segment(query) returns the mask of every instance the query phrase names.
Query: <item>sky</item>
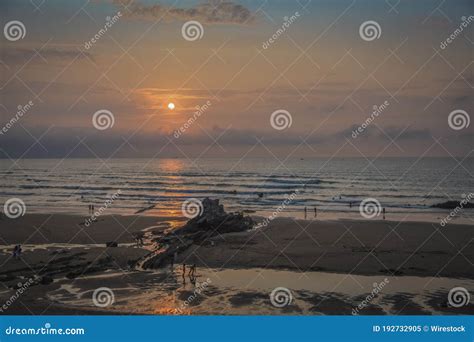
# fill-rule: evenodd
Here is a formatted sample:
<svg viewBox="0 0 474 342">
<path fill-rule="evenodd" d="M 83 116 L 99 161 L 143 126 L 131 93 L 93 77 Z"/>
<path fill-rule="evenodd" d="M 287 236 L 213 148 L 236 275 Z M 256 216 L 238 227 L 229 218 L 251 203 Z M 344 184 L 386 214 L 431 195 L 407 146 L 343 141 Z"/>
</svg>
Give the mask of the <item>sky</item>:
<svg viewBox="0 0 474 342">
<path fill-rule="evenodd" d="M 127 157 L 217 157 L 272 156 L 281 159 L 311 157 L 391 157 L 452 156 L 463 158 L 472 157 L 474 124 L 453 128 L 450 121 L 450 112 L 469 120 L 474 112 L 473 86 L 474 2 L 467 0 L 410 0 L 392 1 L 346 0 L 164 1 L 142 0 L 2 0 L 0 7 L 2 31 L 0 60 L 1 80 L 1 107 L 0 158 Z M 24 25 L 24 38 L 7 40 L 6 27 L 13 20 Z M 34 104 L 18 119 L 18 106 Z M 97 129 L 97 117 L 114 120 Z M 360 29 L 366 24 L 375 29 L 375 36 Z M 189 23 L 190 31 L 183 30 Z"/>
</svg>

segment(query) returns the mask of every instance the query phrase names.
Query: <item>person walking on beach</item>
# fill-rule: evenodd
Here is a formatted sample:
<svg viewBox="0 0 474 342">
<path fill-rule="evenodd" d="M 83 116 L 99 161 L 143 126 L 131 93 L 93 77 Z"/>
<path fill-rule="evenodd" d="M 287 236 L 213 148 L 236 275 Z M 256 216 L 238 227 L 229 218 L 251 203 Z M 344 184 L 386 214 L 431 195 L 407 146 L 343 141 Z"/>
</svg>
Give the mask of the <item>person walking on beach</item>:
<svg viewBox="0 0 474 342">
<path fill-rule="evenodd" d="M 18 245 L 15 245 L 13 249 L 13 250 L 12 254 L 13 258 L 16 258 L 18 253 Z"/>
<path fill-rule="evenodd" d="M 195 276 L 196 266 L 196 264 L 193 264 L 190 268 L 190 270 L 188 274 L 188 276 L 193 277 Z"/>
<path fill-rule="evenodd" d="M 15 258 L 19 258 L 21 256 L 22 250 L 21 245 L 15 245 L 14 249 L 13 250 L 13 257 Z"/>
<path fill-rule="evenodd" d="M 173 270 L 174 266 L 175 262 L 176 263 L 178 255 L 179 254 L 175 251 L 172 257 L 171 258 L 171 270 Z"/>
<path fill-rule="evenodd" d="M 316 219 L 317 215 L 317 208 L 315 205 L 314 210 L 314 216 Z"/>
<path fill-rule="evenodd" d="M 382 210 L 383 214 L 383 220 L 385 220 L 385 216 L 386 212 L 385 206 Z"/>
<path fill-rule="evenodd" d="M 305 205 L 304 210 L 304 218 L 306 221 L 307 217 L 307 208 Z"/>
</svg>

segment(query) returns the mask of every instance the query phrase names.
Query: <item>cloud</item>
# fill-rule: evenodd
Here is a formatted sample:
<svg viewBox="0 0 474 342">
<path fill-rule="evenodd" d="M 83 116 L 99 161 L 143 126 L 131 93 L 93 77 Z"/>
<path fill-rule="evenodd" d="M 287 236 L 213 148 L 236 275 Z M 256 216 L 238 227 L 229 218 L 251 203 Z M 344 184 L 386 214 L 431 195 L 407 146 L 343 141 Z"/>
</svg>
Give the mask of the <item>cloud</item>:
<svg viewBox="0 0 474 342">
<path fill-rule="evenodd" d="M 41 140 L 41 145 L 35 144 L 35 140 L 20 127 L 15 127 L 4 135 L 0 135 L 0 159 L 6 157 L 1 150 L 8 151 L 9 157 L 20 157 L 25 151 L 29 151 L 26 157 L 53 158 L 60 158 L 67 155 L 71 157 L 95 157 L 94 153 L 102 157 L 151 157 L 159 150 L 163 149 L 163 155 L 175 157 L 183 156 L 181 150 L 190 155 L 199 155 L 210 146 L 216 147 L 213 139 L 206 134 L 193 134 L 187 131 L 177 139 L 169 132 L 160 131 L 148 132 L 141 131 L 137 134 L 113 131 L 100 131 L 90 128 L 58 127 L 50 128 Z M 263 131 L 247 129 L 224 128 L 216 126 L 206 132 L 218 140 L 218 144 L 226 149 L 236 148 L 244 151 L 257 144 L 260 150 L 265 151 L 267 147 L 273 151 L 288 147 L 292 150 L 301 144 L 304 137 L 307 144 L 316 148 L 334 152 L 335 146 L 340 146 L 346 139 L 361 148 L 365 145 L 369 145 L 375 148 L 383 149 L 390 141 L 379 129 L 371 126 L 355 140 L 351 138 L 352 127 L 340 131 L 316 134 L 309 137 L 295 133 L 288 133 L 283 134 L 279 131 Z M 395 141 L 408 149 L 415 143 L 419 145 L 432 143 L 431 132 L 427 130 L 408 128 Z M 467 133 L 456 141 L 456 146 L 451 146 L 454 152 L 459 147 L 468 146 L 473 137 L 472 133 Z M 29 132 L 37 137 L 42 136 L 47 129 L 43 127 L 28 127 Z M 401 132 L 402 127 L 385 127 L 385 132 L 394 138 Z M 85 139 L 83 144 L 78 144 L 81 138 Z"/>
<path fill-rule="evenodd" d="M 123 12 L 126 17 L 134 18 L 153 19 L 161 19 L 169 21 L 179 21 L 196 20 L 202 23 L 213 24 L 238 24 L 242 25 L 252 23 L 255 19 L 255 14 L 245 7 L 232 1 L 226 1 L 216 0 L 196 5 L 195 7 L 183 8 L 173 7 L 159 4 L 148 6 L 137 3 L 132 0 L 113 0 L 114 4 L 123 7 Z"/>
<path fill-rule="evenodd" d="M 14 65 L 23 64 L 30 60 L 34 60 L 34 62 L 43 62 L 47 63 L 54 62 L 65 62 L 77 58 L 82 59 L 87 57 L 93 60 L 93 57 L 90 53 L 86 52 L 81 53 L 79 50 L 69 49 L 45 48 L 41 49 L 27 48 L 9 48 L 3 50 L 1 57 L 2 62 L 8 65 Z"/>
</svg>

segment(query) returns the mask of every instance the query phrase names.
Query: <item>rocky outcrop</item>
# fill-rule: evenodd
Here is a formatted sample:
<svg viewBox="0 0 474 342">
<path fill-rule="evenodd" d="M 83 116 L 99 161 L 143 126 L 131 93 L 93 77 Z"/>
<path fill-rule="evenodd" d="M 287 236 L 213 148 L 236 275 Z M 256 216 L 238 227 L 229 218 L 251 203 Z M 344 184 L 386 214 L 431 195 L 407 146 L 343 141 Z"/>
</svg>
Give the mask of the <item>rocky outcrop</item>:
<svg viewBox="0 0 474 342">
<path fill-rule="evenodd" d="M 210 235 L 223 234 L 233 232 L 238 232 L 245 231 L 253 227 L 253 220 L 249 217 L 244 216 L 240 213 L 226 213 L 222 204 L 219 204 L 219 199 L 213 200 L 206 197 L 202 202 L 202 213 L 196 217 L 189 220 L 185 226 L 175 232 L 175 234 L 182 235 L 198 233 L 195 239 L 200 236 L 207 237 Z"/>
<path fill-rule="evenodd" d="M 155 268 L 174 261 L 173 260 L 175 253 L 180 253 L 189 247 L 194 244 L 199 244 L 216 235 L 220 235 L 233 232 L 240 232 L 248 230 L 252 228 L 254 223 L 251 218 L 240 213 L 226 213 L 224 209 L 223 205 L 219 204 L 219 200 L 214 200 L 207 198 L 202 201 L 202 206 L 199 215 L 189 220 L 183 227 L 162 236 L 156 240 L 158 247 L 156 251 L 149 255 L 139 262 L 140 267 L 145 268 Z"/>
<path fill-rule="evenodd" d="M 472 203 L 465 201 L 447 201 L 445 202 L 444 202 L 432 205 L 431 207 L 435 208 L 450 209 L 454 209 L 458 207 L 461 208 L 474 208 L 474 203 Z"/>
</svg>

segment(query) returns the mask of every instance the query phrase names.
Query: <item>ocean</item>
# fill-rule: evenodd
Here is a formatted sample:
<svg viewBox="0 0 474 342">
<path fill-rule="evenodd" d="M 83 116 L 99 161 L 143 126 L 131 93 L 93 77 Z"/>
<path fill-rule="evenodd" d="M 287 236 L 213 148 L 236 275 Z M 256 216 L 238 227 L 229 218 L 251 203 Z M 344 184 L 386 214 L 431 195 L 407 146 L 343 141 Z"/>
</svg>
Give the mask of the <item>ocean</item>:
<svg viewBox="0 0 474 342">
<path fill-rule="evenodd" d="M 25 204 L 28 212 L 46 212 L 87 213 L 88 205 L 93 203 L 96 209 L 102 206 L 109 198 L 108 213 L 132 214 L 141 209 L 154 206 L 143 214 L 174 216 L 181 216 L 181 205 L 186 199 L 193 198 L 201 199 L 208 197 L 221 200 L 227 210 L 254 212 L 265 215 L 274 211 L 280 206 L 285 216 L 301 216 L 306 206 L 310 215 L 317 206 L 318 213 L 341 217 L 358 213 L 358 203 L 367 198 L 376 198 L 390 214 L 424 214 L 445 215 L 449 210 L 431 208 L 431 205 L 449 200 L 460 200 L 474 190 L 474 159 L 465 159 L 460 163 L 452 158 L 381 158 L 371 161 L 364 158 L 338 158 L 292 159 L 281 163 L 273 159 L 246 158 L 242 160 L 230 159 L 200 159 L 196 161 L 183 159 L 114 159 L 110 160 L 88 159 L 29 159 L 14 161 L 4 159 L 0 161 L 0 171 L 3 181 L 0 186 L 0 196 L 2 203 L 11 198 L 20 198 Z M 473 220 L 472 209 L 465 209 L 460 216 Z"/>
</svg>

